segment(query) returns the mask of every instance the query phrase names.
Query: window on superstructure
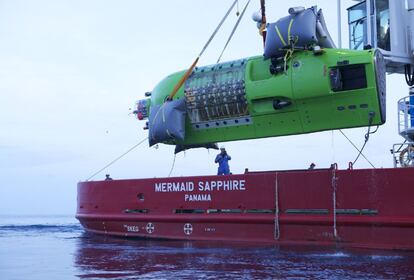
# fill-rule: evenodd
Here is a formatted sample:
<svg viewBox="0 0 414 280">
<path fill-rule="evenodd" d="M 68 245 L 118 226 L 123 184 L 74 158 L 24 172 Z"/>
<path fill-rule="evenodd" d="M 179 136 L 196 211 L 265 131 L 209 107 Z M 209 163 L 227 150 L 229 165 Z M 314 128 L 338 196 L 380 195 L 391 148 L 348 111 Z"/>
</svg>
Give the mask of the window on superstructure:
<svg viewBox="0 0 414 280">
<path fill-rule="evenodd" d="M 389 4 L 389 0 L 377 0 L 376 3 L 376 13 L 377 35 L 377 47 L 387 51 L 390 51 L 390 27 Z"/>
<path fill-rule="evenodd" d="M 365 1 L 353 6 L 348 9 L 348 16 L 349 32 L 350 48 L 357 50 L 362 50 L 367 43 L 367 24 L 366 5 Z"/>
</svg>

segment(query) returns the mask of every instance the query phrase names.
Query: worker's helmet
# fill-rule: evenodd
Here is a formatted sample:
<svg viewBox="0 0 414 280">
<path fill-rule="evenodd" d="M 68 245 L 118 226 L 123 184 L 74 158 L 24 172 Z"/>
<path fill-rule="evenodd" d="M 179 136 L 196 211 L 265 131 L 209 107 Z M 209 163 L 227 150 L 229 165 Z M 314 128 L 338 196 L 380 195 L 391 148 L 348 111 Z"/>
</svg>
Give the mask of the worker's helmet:
<svg viewBox="0 0 414 280">
<path fill-rule="evenodd" d="M 220 146 L 220 150 L 225 150 L 225 146 Z"/>
</svg>

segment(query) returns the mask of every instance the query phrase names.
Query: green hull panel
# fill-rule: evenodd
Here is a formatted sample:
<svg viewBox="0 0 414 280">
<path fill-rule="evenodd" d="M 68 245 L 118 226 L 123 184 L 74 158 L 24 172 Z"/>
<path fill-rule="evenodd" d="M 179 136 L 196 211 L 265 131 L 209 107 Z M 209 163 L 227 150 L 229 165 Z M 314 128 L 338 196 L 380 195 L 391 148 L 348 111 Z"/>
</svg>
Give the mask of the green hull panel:
<svg viewBox="0 0 414 280">
<path fill-rule="evenodd" d="M 358 51 L 335 49 L 325 49 L 322 54 L 316 55 L 311 51 L 295 51 L 286 64 L 282 61 L 264 60 L 262 56 L 197 68 L 186 82 L 179 90 L 173 99 L 186 98 L 188 108 L 185 126 L 185 141 L 168 140 L 165 144 L 179 144 L 190 145 L 239 140 L 300 134 L 328 130 L 368 126 L 372 114 L 372 125 L 382 125 L 385 121 L 385 78 L 382 57 L 376 50 Z M 152 91 L 150 106 L 159 105 L 163 103 L 185 71 L 180 71 L 165 78 Z M 278 66 L 279 72 L 271 72 L 272 65 Z"/>
</svg>

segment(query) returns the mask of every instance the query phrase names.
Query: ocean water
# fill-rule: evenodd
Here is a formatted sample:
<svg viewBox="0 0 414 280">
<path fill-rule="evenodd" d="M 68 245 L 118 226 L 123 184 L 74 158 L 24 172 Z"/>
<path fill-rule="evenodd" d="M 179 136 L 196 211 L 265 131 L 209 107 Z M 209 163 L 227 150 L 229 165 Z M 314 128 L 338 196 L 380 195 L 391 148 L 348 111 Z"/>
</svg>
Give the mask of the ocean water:
<svg viewBox="0 0 414 280">
<path fill-rule="evenodd" d="M 0 217 L 0 279 L 143 279 L 315 279 L 414 279 L 414 252 L 364 251 L 313 248 L 264 246 L 256 244 L 212 242 L 163 241 L 113 238 L 87 234 L 73 217 Z"/>
</svg>

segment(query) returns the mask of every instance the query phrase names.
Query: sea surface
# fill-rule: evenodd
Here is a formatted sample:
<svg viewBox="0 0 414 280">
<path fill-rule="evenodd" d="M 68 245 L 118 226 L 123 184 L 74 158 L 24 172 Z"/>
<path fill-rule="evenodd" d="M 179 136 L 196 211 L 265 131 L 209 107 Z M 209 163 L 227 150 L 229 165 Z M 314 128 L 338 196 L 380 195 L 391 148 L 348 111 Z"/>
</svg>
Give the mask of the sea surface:
<svg viewBox="0 0 414 280">
<path fill-rule="evenodd" d="M 282 247 L 240 243 L 168 241 L 158 241 L 104 237 L 85 233 L 74 217 L 0 217 L 0 279 L 121 279 L 179 279 L 414 279 L 414 252 L 392 252 L 388 251 L 348 250 L 294 247 Z"/>
</svg>

